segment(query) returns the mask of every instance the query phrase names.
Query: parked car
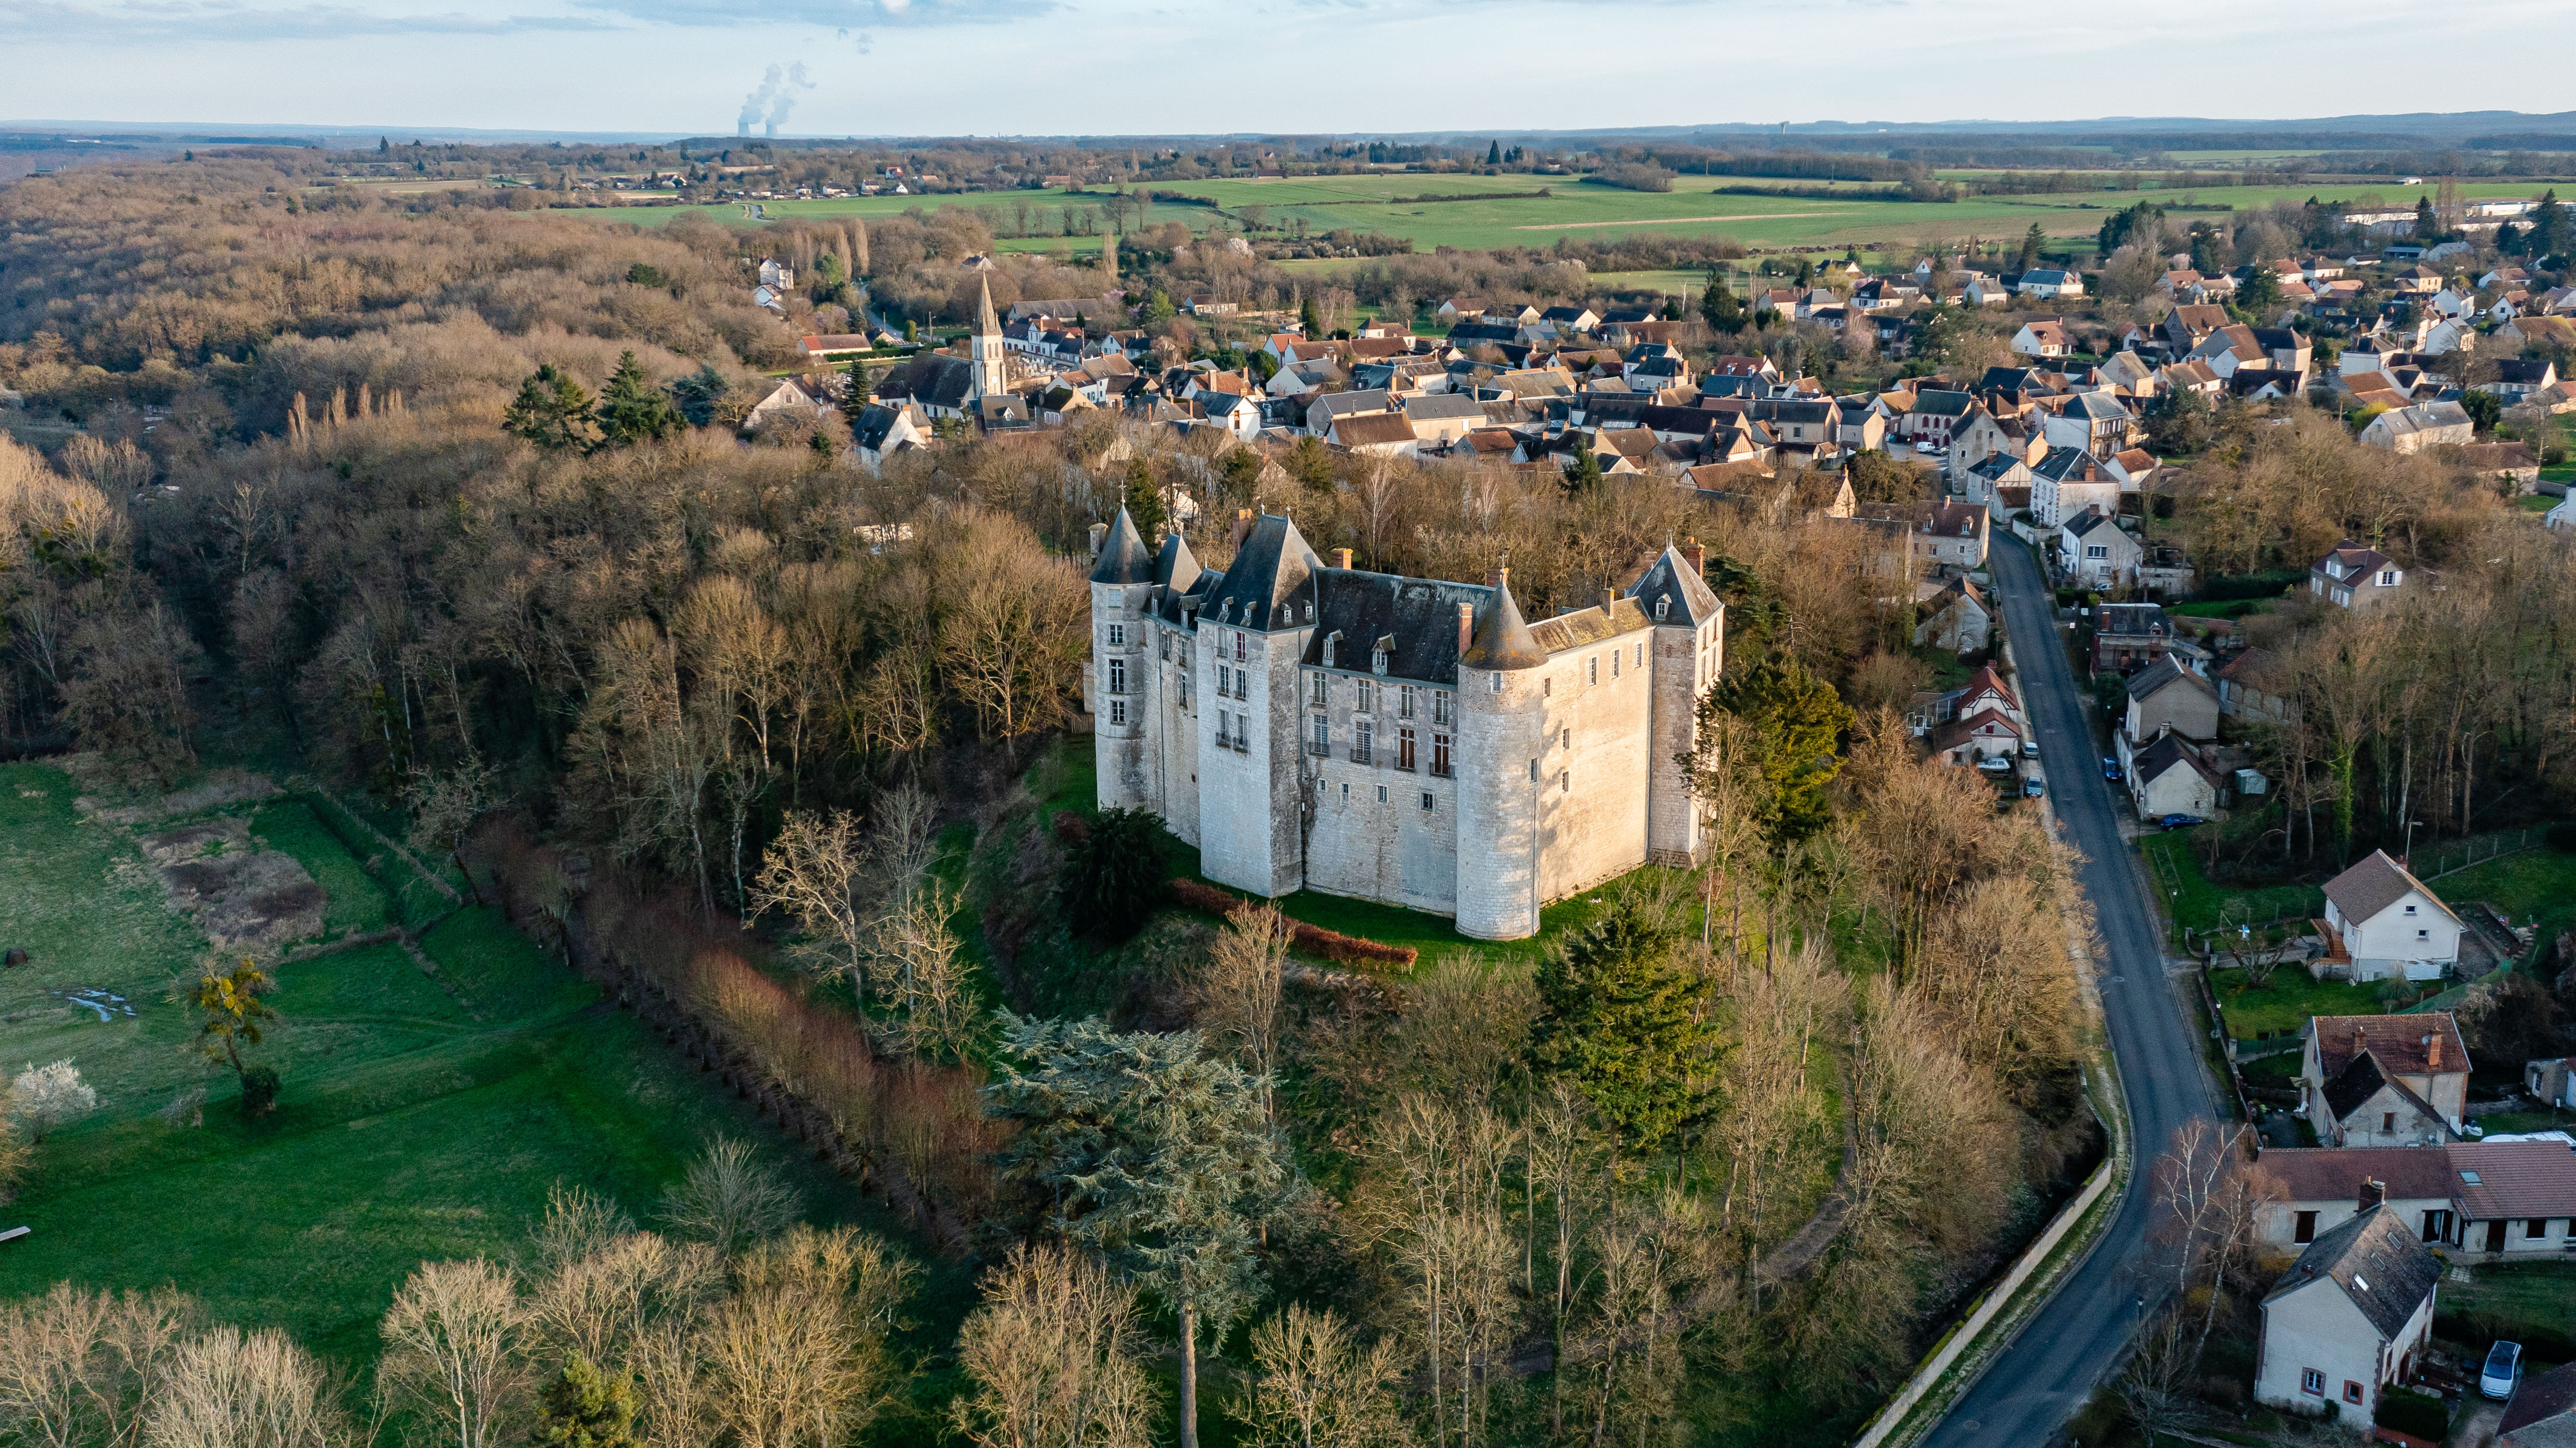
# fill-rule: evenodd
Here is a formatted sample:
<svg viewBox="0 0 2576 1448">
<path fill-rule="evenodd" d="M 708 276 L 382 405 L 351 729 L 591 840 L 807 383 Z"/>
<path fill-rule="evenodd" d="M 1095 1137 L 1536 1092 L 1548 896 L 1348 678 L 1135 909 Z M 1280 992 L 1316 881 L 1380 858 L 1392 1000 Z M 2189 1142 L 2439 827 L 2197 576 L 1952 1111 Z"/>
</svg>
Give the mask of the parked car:
<svg viewBox="0 0 2576 1448">
<path fill-rule="evenodd" d="M 2036 798 L 2044 796 L 2046 792 L 2045 778 L 2035 773 L 2026 777 L 2024 783 L 2024 797 Z"/>
<path fill-rule="evenodd" d="M 2040 755 L 2040 749 L 2035 739 L 2023 741 L 2022 748 L 2023 757 L 2027 759 L 2037 759 Z"/>
<path fill-rule="evenodd" d="M 2000 774 L 2010 773 L 2014 767 L 2011 758 L 2002 756 L 1981 757 L 1977 767 L 1986 772 Z"/>
<path fill-rule="evenodd" d="M 2177 813 L 2160 817 L 2156 822 L 2166 830 L 2182 830 L 2205 823 L 2200 817 Z"/>
<path fill-rule="evenodd" d="M 2516 1342 L 2498 1340 L 2494 1343 L 2486 1359 L 2479 1378 L 2479 1390 L 2484 1397 L 2500 1401 L 2512 1397 L 2522 1369 L 2522 1345 Z"/>
<path fill-rule="evenodd" d="M 2116 782 L 2122 778 L 2122 771 L 2118 761 L 2115 757 L 2104 757 L 2102 761 L 2104 776 L 2108 780 Z"/>
</svg>

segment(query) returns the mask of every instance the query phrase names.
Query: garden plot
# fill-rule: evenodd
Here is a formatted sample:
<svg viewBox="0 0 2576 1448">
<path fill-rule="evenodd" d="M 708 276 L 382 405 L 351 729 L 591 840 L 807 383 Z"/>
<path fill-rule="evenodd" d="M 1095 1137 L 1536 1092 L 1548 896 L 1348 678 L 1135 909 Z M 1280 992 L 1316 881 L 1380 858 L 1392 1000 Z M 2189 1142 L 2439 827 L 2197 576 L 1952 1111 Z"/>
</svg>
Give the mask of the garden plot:
<svg viewBox="0 0 2576 1448">
<path fill-rule="evenodd" d="M 171 909 L 192 919 L 216 951 L 270 954 L 288 942 L 316 937 L 323 932 L 325 893 L 305 866 L 289 855 L 253 846 L 246 820 L 222 818 L 141 837 L 137 843 L 166 893 Z"/>
</svg>

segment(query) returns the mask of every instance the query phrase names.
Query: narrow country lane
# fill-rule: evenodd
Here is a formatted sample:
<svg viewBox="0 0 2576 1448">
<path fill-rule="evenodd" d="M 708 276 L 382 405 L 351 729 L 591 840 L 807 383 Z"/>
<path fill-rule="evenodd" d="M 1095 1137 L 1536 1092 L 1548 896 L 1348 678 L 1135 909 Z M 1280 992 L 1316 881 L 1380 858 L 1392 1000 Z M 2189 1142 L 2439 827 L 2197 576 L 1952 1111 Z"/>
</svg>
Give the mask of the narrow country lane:
<svg viewBox="0 0 2576 1448">
<path fill-rule="evenodd" d="M 1991 562 L 2020 674 L 2017 683 L 2042 751 L 2042 765 L 2064 837 L 2086 858 L 2077 875 L 2107 948 L 2099 982 L 2112 1045 L 2122 1074 L 2139 1160 L 2113 1224 L 2092 1255 L 1923 1441 L 1938 1448 L 1972 1445 L 2044 1445 L 2120 1356 L 2140 1317 L 2130 1270 L 2142 1255 L 2150 1216 L 2148 1164 L 2183 1123 L 2215 1112 L 2198 1042 L 2163 963 L 2160 932 L 2117 824 L 2125 809 L 2105 780 L 2043 579 L 2031 553 L 2006 536 L 1994 546 Z"/>
</svg>

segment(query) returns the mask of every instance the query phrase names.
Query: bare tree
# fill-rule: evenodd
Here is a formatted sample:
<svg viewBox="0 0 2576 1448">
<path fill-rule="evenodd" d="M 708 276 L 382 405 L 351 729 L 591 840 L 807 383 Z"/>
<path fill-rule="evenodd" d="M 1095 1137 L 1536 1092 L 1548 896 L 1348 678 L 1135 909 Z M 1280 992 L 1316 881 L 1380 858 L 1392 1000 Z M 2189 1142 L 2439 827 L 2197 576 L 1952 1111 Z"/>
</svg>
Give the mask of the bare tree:
<svg viewBox="0 0 2576 1448">
<path fill-rule="evenodd" d="M 379 1386 L 389 1399 L 413 1405 L 427 1419 L 442 1423 L 441 1435 L 456 1448 L 496 1448 L 509 1434 L 525 1384 L 514 1352 L 525 1316 L 509 1269 L 477 1260 L 422 1263 L 399 1290 L 379 1329 L 387 1348 L 379 1367 Z"/>
<path fill-rule="evenodd" d="M 1018 1246 L 984 1277 L 982 1304 L 964 1321 L 958 1341 L 958 1361 L 976 1387 L 951 1403 L 951 1424 L 979 1448 L 1055 1448 L 1059 1444 L 1088 1448 L 1143 1448 L 1150 1442 L 1155 1400 L 1144 1366 L 1145 1344 L 1132 1289 L 1116 1281 L 1103 1264 L 1062 1245 Z"/>
<path fill-rule="evenodd" d="M 1348 1326 L 1330 1311 L 1314 1312 L 1293 1302 L 1280 1314 L 1257 1325 L 1252 1335 L 1255 1369 L 1253 1393 L 1236 1410 L 1261 1448 L 1398 1448 L 1413 1441 L 1396 1392 L 1404 1373 L 1395 1345 L 1384 1341 L 1363 1349 Z"/>
<path fill-rule="evenodd" d="M 227 1324 L 180 1344 L 173 1353 L 167 1377 L 146 1418 L 142 1440 L 146 1448 L 340 1448 L 358 1441 L 334 1398 L 321 1366 L 279 1332 L 270 1329 L 246 1334 Z"/>
<path fill-rule="evenodd" d="M 1288 957 L 1292 926 L 1275 906 L 1247 906 L 1232 913 L 1209 953 L 1192 991 L 1200 1019 L 1218 1039 L 1230 1042 L 1248 1071 L 1257 1078 L 1265 1120 L 1276 1130 L 1275 1082 L 1280 1044 L 1283 973 Z"/>
<path fill-rule="evenodd" d="M 95 1443 L 134 1448 L 170 1374 L 177 1351 L 198 1319 L 194 1301 L 166 1287 L 150 1293 L 90 1293 L 60 1282 L 43 1296 L 0 1305 L 0 1431 L 49 1448 Z"/>
<path fill-rule="evenodd" d="M 735 1263 L 736 1293 L 710 1311 L 702 1337 L 710 1388 L 710 1418 L 741 1448 L 834 1448 L 859 1437 L 902 1385 L 905 1375 L 887 1344 L 916 1272 L 878 1241 L 846 1227 L 824 1232 L 800 1225 L 779 1238 L 754 1246 Z"/>
<path fill-rule="evenodd" d="M 728 1256 L 753 1241 L 783 1229 L 801 1213 L 803 1203 L 774 1167 L 758 1159 L 748 1141 L 718 1136 L 688 1169 L 683 1179 L 665 1192 L 661 1215 L 676 1230 L 709 1243 Z"/>
</svg>

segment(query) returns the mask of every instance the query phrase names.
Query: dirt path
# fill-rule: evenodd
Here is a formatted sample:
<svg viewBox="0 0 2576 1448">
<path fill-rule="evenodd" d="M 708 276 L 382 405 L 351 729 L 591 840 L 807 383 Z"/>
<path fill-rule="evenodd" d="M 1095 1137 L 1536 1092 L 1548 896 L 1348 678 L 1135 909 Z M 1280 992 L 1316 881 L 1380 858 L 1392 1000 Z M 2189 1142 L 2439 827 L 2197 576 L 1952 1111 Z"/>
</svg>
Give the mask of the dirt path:
<svg viewBox="0 0 2576 1448">
<path fill-rule="evenodd" d="M 1849 1191 L 1857 1156 L 1857 1126 L 1849 1076 L 1838 1059 L 1836 1065 L 1843 1110 L 1843 1152 L 1835 1183 L 1808 1222 L 1757 1263 L 1755 1271 L 1763 1280 L 1776 1283 L 1807 1269 L 1840 1232 L 1852 1204 Z"/>
</svg>

